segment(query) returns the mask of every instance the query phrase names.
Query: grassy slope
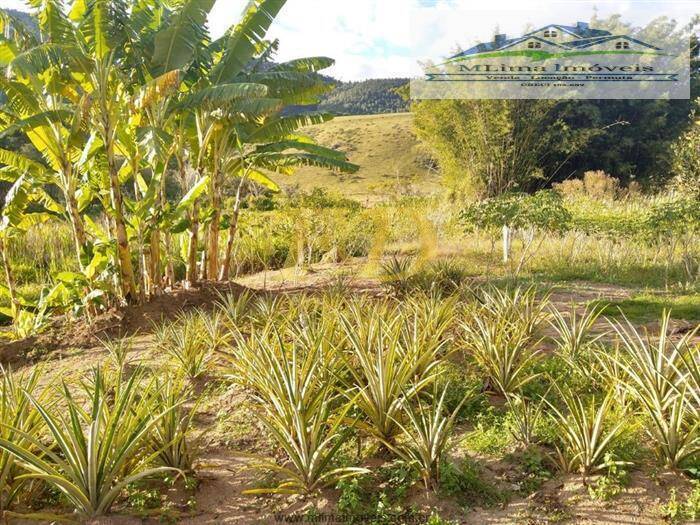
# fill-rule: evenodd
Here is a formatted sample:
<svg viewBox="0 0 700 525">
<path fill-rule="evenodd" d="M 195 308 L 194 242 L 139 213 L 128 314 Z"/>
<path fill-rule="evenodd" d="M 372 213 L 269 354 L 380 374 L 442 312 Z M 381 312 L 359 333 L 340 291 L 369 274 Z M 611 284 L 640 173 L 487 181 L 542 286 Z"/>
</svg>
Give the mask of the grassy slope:
<svg viewBox="0 0 700 525">
<path fill-rule="evenodd" d="M 299 170 L 292 178 L 278 179 L 281 184 L 288 187 L 298 184 L 301 189 L 306 191 L 319 187 L 342 193 L 346 196 L 362 200 L 376 201 L 388 195 L 395 195 L 401 191 L 424 194 L 439 191 L 439 176 L 420 163 L 425 157 L 412 130 L 412 115 L 407 113 L 397 114 L 339 117 L 323 125 L 306 128 L 303 132 L 314 137 L 323 145 L 336 148 L 347 153 L 351 161 L 361 166 L 357 173 L 352 175 L 336 174 L 324 169 L 309 167 Z"/>
</svg>

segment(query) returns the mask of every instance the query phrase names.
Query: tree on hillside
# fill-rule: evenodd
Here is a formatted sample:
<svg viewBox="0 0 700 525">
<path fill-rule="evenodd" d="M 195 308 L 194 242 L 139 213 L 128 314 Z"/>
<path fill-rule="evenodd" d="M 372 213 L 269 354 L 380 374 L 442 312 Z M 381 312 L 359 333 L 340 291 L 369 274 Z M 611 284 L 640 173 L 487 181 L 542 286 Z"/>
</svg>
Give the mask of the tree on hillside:
<svg viewBox="0 0 700 525">
<path fill-rule="evenodd" d="M 673 171 L 675 176 L 672 182 L 672 188 L 684 195 L 693 195 L 700 198 L 700 118 L 697 113 L 694 113 L 694 122 L 690 129 L 679 138 L 673 146 Z M 696 106 L 700 107 L 700 98 L 696 100 Z"/>
<path fill-rule="evenodd" d="M 572 132 L 557 115 L 555 101 L 543 100 L 430 100 L 413 104 L 415 123 L 419 136 L 431 147 L 439 162 L 446 184 L 455 191 L 468 193 L 481 197 L 493 197 L 508 191 L 524 191 L 543 183 L 543 165 L 560 156 L 570 155 L 588 135 Z"/>
</svg>

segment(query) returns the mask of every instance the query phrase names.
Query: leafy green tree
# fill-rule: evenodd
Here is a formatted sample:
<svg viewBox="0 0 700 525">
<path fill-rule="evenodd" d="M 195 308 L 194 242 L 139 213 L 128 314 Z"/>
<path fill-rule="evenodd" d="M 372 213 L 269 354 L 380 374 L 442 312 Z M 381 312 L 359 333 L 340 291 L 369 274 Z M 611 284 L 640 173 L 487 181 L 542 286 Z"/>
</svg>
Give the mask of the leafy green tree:
<svg viewBox="0 0 700 525">
<path fill-rule="evenodd" d="M 503 263 L 509 263 L 512 240 L 512 232 L 521 233 L 522 239 L 522 251 L 514 271 L 517 275 L 543 243 L 547 235 L 566 231 L 570 226 L 572 217 L 570 212 L 565 208 L 562 197 L 550 190 L 537 192 L 531 195 L 523 193 L 506 193 L 470 204 L 463 210 L 461 217 L 467 229 L 480 228 L 494 233 L 500 229 L 503 233 Z"/>
<path fill-rule="evenodd" d="M 673 154 L 673 169 L 675 176 L 672 182 L 672 187 L 684 195 L 693 195 L 700 198 L 700 119 L 696 114 L 694 123 L 690 129 L 679 138 L 672 148 Z M 697 101 L 700 106 L 700 98 Z"/>
<path fill-rule="evenodd" d="M 547 161 L 553 162 L 574 152 L 588 135 L 575 133 L 557 116 L 557 102 L 547 100 L 429 100 L 414 104 L 415 123 L 419 136 L 431 147 L 437 158 L 448 185 L 457 191 L 464 191 L 482 197 L 494 197 L 508 191 L 526 191 L 545 182 L 542 168 Z"/>
<path fill-rule="evenodd" d="M 591 25 L 617 33 L 627 33 L 646 41 L 663 42 L 675 35 L 690 42 L 691 75 L 690 100 L 580 100 L 562 101 L 559 106 L 559 116 L 571 129 L 602 129 L 604 133 L 594 134 L 585 148 L 580 148 L 567 161 L 564 168 L 552 179 L 555 183 L 564 178 L 579 177 L 587 171 L 602 170 L 627 184 L 634 179 L 655 188 L 663 187 L 671 174 L 672 155 L 671 147 L 692 123 L 690 116 L 694 101 L 700 94 L 700 61 L 698 57 L 698 40 L 696 34 L 700 18 L 696 17 L 685 26 L 665 17 L 659 17 L 643 27 L 636 27 L 623 23 L 619 14 L 603 19 L 592 18 Z M 543 167 L 546 174 L 552 171 L 550 167 Z"/>
</svg>

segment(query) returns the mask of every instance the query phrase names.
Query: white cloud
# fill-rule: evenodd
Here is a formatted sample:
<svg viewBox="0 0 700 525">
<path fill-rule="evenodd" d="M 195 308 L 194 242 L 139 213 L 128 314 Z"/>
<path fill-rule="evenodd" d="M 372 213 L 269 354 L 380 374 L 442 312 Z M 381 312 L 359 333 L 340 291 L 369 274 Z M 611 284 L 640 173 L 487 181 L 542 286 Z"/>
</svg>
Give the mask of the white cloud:
<svg viewBox="0 0 700 525">
<path fill-rule="evenodd" d="M 411 40 L 410 27 L 410 8 L 418 5 L 418 0 L 355 0 L 348 2 L 313 0 L 290 0 L 283 9 L 269 32 L 269 38 L 279 38 L 281 43 L 279 59 L 283 60 L 303 56 L 323 55 L 336 59 L 336 64 L 328 73 L 344 80 L 367 78 L 374 76 L 405 76 L 410 68 L 409 60 Z M 241 6 L 242 2 L 226 2 L 219 0 L 212 21 L 212 32 L 217 35 L 237 19 L 231 13 Z"/>
<path fill-rule="evenodd" d="M 0 7 L 4 8 L 24 10 L 28 10 L 27 3 L 23 0 L 0 0 Z"/>
</svg>

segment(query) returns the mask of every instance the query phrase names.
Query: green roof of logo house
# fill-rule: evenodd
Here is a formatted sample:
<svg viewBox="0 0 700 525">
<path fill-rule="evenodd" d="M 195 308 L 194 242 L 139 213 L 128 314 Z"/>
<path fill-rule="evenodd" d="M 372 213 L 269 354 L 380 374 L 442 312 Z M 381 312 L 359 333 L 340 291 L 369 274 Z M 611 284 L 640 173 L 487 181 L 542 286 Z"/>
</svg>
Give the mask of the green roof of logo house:
<svg viewBox="0 0 700 525">
<path fill-rule="evenodd" d="M 514 55 L 531 56 L 537 58 L 545 58 L 549 56 L 558 56 L 592 54 L 627 54 L 656 53 L 662 49 L 627 35 L 614 35 L 608 31 L 590 28 L 588 23 L 578 22 L 575 26 L 569 26 L 554 24 L 546 26 L 517 38 L 509 38 L 504 34 L 496 35 L 492 42 L 481 43 L 452 57 L 451 60 L 487 55 L 491 56 Z"/>
</svg>

